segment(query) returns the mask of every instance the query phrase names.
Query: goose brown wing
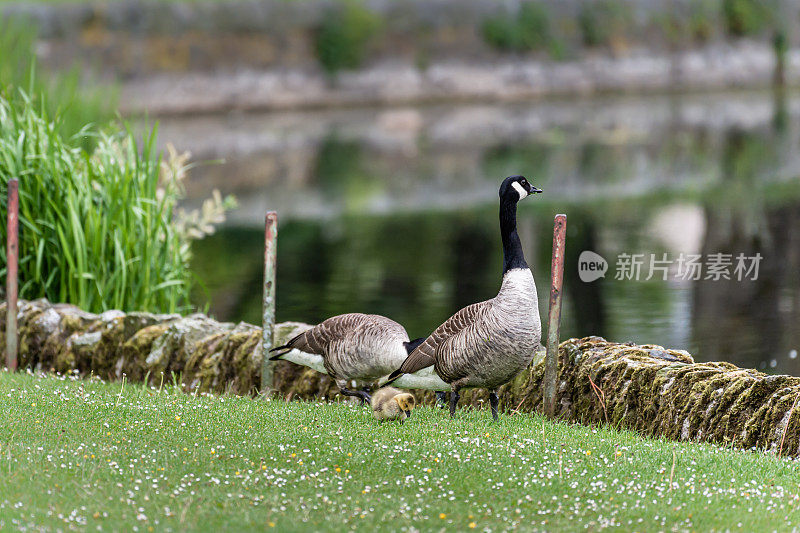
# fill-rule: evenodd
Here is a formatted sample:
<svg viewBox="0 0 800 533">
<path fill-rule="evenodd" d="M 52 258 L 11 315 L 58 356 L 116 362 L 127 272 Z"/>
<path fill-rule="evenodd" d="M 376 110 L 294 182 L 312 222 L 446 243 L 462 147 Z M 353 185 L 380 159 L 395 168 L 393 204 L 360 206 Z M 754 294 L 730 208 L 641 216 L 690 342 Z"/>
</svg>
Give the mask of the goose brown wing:
<svg viewBox="0 0 800 533">
<path fill-rule="evenodd" d="M 437 348 L 448 339 L 479 319 L 491 305 L 490 300 L 469 305 L 458 311 L 441 325 L 419 346 L 409 355 L 399 369 L 399 373 L 413 373 L 435 364 Z"/>
<path fill-rule="evenodd" d="M 294 348 L 309 353 L 320 355 L 325 355 L 329 346 L 333 343 L 342 340 L 356 329 L 362 326 L 370 320 L 370 316 L 360 313 L 352 313 L 335 316 L 327 319 L 316 326 L 302 333 L 287 343 L 287 347 Z"/>
</svg>

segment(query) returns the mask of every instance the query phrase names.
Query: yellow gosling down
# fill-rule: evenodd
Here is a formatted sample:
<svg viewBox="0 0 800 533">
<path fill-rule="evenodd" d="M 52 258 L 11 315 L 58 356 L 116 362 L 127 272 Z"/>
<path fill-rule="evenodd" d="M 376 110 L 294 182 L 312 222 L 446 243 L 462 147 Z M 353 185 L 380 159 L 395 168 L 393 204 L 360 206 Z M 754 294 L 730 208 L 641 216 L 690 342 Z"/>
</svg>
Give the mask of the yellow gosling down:
<svg viewBox="0 0 800 533">
<path fill-rule="evenodd" d="M 398 419 L 402 421 L 409 417 L 416 404 L 414 396 L 411 394 L 392 387 L 384 387 L 372 394 L 371 404 L 375 418 L 380 421 Z"/>
</svg>

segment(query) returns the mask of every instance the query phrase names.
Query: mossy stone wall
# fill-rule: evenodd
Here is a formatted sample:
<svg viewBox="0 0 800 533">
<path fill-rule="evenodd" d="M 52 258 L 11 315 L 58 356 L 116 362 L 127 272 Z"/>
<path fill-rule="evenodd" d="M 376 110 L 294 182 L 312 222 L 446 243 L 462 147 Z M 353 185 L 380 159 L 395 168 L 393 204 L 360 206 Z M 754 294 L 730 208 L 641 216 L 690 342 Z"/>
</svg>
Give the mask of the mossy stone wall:
<svg viewBox="0 0 800 533">
<path fill-rule="evenodd" d="M 714 442 L 738 447 L 763 449 L 783 455 L 800 456 L 800 414 L 795 411 L 800 392 L 800 378 L 783 375 L 769 375 L 723 362 L 696 363 L 687 352 L 654 345 L 618 344 L 596 337 L 566 340 L 560 345 L 557 416 L 565 420 L 588 424 L 608 424 L 670 439 Z M 39 300 L 19 303 L 20 367 L 98 375 L 104 379 L 155 380 L 179 378 L 186 391 L 204 391 L 257 394 L 261 371 L 261 328 L 248 324 L 221 323 L 200 314 L 186 316 L 110 311 L 97 315 L 84 312 L 73 306 Z M 290 399 L 331 399 L 338 391 L 330 376 L 283 361 L 275 364 L 274 393 Z M 501 406 L 507 415 L 541 410 L 543 366 L 540 358 L 500 390 Z M 488 404 L 485 390 L 467 390 L 462 395 L 462 406 L 477 408 Z M 273 342 L 280 343 L 305 324 L 291 322 L 277 325 Z M 0 304 L 0 346 L 5 344 L 6 303 Z M 428 404 L 435 400 L 432 392 L 417 391 L 418 398 Z"/>
</svg>

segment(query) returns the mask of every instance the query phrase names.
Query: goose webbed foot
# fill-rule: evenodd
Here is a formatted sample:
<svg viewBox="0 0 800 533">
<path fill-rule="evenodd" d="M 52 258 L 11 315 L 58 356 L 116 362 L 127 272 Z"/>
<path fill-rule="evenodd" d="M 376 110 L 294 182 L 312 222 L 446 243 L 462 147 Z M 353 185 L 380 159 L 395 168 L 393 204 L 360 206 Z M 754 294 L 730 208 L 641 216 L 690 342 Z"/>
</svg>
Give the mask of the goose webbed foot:
<svg viewBox="0 0 800 533">
<path fill-rule="evenodd" d="M 448 404 L 447 395 L 448 394 L 444 391 L 435 391 L 438 406 L 442 408 L 446 408 Z"/>
<path fill-rule="evenodd" d="M 491 407 L 492 416 L 495 422 L 499 420 L 498 411 L 499 403 L 499 399 L 496 391 L 490 391 L 489 396 L 490 403 Z"/>
<path fill-rule="evenodd" d="M 452 390 L 450 397 L 450 405 L 449 403 L 450 410 L 450 414 L 451 418 L 454 418 L 457 404 L 459 400 L 459 394 L 456 390 Z"/>
<path fill-rule="evenodd" d="M 357 397 L 361 399 L 362 405 L 371 403 L 371 396 L 367 390 L 362 390 L 356 391 L 345 388 L 341 388 L 340 391 L 342 395 L 348 396 Z"/>
</svg>

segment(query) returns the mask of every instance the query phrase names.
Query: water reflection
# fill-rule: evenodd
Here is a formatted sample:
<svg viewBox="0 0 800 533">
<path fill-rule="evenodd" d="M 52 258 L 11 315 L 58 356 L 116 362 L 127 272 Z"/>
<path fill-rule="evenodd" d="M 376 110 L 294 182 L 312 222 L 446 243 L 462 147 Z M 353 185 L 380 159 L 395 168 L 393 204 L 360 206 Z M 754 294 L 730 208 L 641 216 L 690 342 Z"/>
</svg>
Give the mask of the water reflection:
<svg viewBox="0 0 800 533">
<path fill-rule="evenodd" d="M 792 349 L 797 350 L 800 338 L 800 210 L 800 204 L 768 208 L 760 219 L 753 220 L 753 214 L 737 208 L 724 213 L 707 209 L 708 228 L 703 245 L 703 251 L 732 250 L 743 251 L 747 256 L 759 253 L 764 257 L 757 280 L 742 282 L 734 280 L 706 281 L 697 283 L 693 295 L 693 341 L 702 351 L 704 358 L 727 360 L 739 365 L 754 366 L 753 354 L 761 354 L 757 361 L 760 367 L 775 367 L 796 374 L 800 373 L 798 363 L 787 358 Z M 754 223 L 759 226 L 747 226 Z"/>
<path fill-rule="evenodd" d="M 774 359 L 777 371 L 800 373 L 796 360 L 787 358 L 800 343 L 800 204 L 796 199 L 791 205 L 768 206 L 764 212 L 765 232 L 744 233 L 740 209 L 710 201 L 707 205 L 693 204 L 704 217 L 705 234 L 701 236 L 699 253 L 762 254 L 758 280 L 683 281 L 644 280 L 645 268 L 639 281 L 614 279 L 614 262 L 619 253 L 679 253 L 652 228 L 664 210 L 676 209 L 676 203 L 657 208 L 642 203 L 612 203 L 599 207 L 570 206 L 566 274 L 562 332 L 566 336 L 600 335 L 619 341 L 649 342 L 687 349 L 703 360 L 727 360 L 742 366 L 767 368 Z M 404 323 L 412 336 L 422 336 L 462 306 L 494 296 L 498 288 L 502 259 L 495 209 L 479 208 L 454 212 L 372 217 L 351 216 L 329 221 L 291 221 L 281 226 L 278 268 L 278 319 L 316 322 L 336 313 L 360 311 L 384 314 Z M 197 249 L 197 265 L 209 288 L 213 313 L 222 318 L 259 322 L 262 233 L 257 229 L 229 229 L 202 243 Z M 546 316 L 546 296 L 549 285 L 550 226 L 554 212 L 549 205 L 521 208 L 520 231 L 539 290 L 542 316 Z M 588 248 L 608 259 L 612 266 L 605 278 L 588 284 L 578 279 L 577 254 Z M 689 226 L 677 221 L 667 228 L 680 233 L 699 226 L 690 220 Z M 689 208 L 681 202 L 681 213 Z"/>
<path fill-rule="evenodd" d="M 196 246 L 195 267 L 206 286 L 212 313 L 223 319 L 259 322 L 263 210 L 277 207 L 281 217 L 277 284 L 278 319 L 316 322 L 328 316 L 351 311 L 382 313 L 404 324 L 412 336 L 422 336 L 464 305 L 494 296 L 499 286 L 502 259 L 496 209 L 496 183 L 507 174 L 525 172 L 547 193 L 520 205 L 520 234 L 540 292 L 541 314 L 545 318 L 553 214 L 568 213 L 567 258 L 562 336 L 601 335 L 617 341 L 651 342 L 686 349 L 702 360 L 726 360 L 742 366 L 800 374 L 800 360 L 788 356 L 800 347 L 800 179 L 800 99 L 766 94 L 740 94 L 678 98 L 605 100 L 528 106 L 451 108 L 391 111 L 376 110 L 234 118 L 208 145 L 205 118 L 189 122 L 197 128 L 190 134 L 180 122 L 163 125 L 202 157 L 226 156 L 230 163 L 197 171 L 194 193 L 202 198 L 213 185 L 237 195 L 244 206 L 227 228 Z M 763 256 L 757 281 L 615 280 L 614 261 L 621 254 L 727 253 Z M 607 259 L 611 267 L 605 278 L 588 284 L 578 279 L 577 258 L 582 250 L 593 250 Z"/>
<path fill-rule="evenodd" d="M 282 218 L 329 218 L 349 214 L 383 214 L 395 212 L 457 209 L 494 202 L 498 178 L 525 170 L 545 189 L 550 202 L 591 202 L 597 196 L 631 197 L 661 191 L 701 191 L 724 180 L 730 153 L 739 151 L 734 137 L 741 134 L 752 147 L 749 164 L 755 178 L 772 181 L 800 176 L 800 145 L 800 96 L 787 96 L 776 100 L 770 92 L 682 97 L 634 97 L 491 106 L 437 106 L 403 109 L 366 109 L 163 119 L 160 137 L 192 152 L 196 160 L 224 158 L 226 164 L 195 167 L 189 187 L 190 202 L 200 202 L 214 186 L 239 197 L 242 208 L 231 216 L 236 225 L 257 225 L 269 207 L 281 206 Z"/>
</svg>

